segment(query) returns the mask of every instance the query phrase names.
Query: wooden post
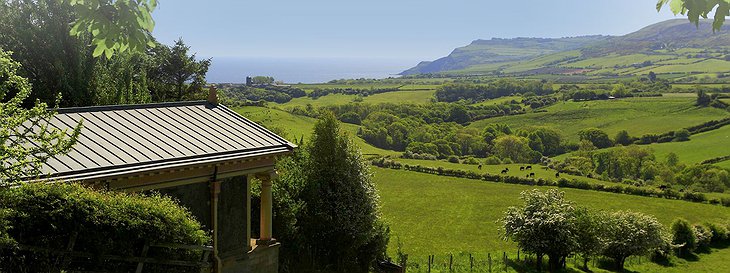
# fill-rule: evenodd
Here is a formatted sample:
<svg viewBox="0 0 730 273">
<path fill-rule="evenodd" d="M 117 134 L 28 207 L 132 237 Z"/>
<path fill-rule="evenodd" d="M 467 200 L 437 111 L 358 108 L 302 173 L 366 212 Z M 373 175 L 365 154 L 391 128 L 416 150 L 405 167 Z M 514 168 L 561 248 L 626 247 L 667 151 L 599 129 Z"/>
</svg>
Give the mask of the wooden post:
<svg viewBox="0 0 730 273">
<path fill-rule="evenodd" d="M 517 261 L 520 261 L 520 249 L 518 249 L 517 252 Z"/>
<path fill-rule="evenodd" d="M 149 249 L 149 244 L 150 243 L 146 242 L 145 243 L 143 246 L 140 257 L 142 258 L 146 258 L 147 253 Z M 143 260 L 139 262 L 138 261 L 137 267 L 135 272 L 137 273 L 141 273 L 143 269 L 144 264 L 144 260 Z"/>
<path fill-rule="evenodd" d="M 428 273 L 432 272 L 431 271 L 431 255 L 428 255 L 428 259 L 427 263 L 428 267 Z"/>
<path fill-rule="evenodd" d="M 474 270 L 473 269 L 473 257 L 471 253 L 469 254 L 470 264 L 470 271 Z"/>
<path fill-rule="evenodd" d="M 492 264 L 491 253 L 488 253 L 488 260 L 489 272 L 492 272 Z"/>
<path fill-rule="evenodd" d="M 453 256 L 453 254 L 450 254 L 449 257 L 449 271 L 452 272 Z"/>
</svg>

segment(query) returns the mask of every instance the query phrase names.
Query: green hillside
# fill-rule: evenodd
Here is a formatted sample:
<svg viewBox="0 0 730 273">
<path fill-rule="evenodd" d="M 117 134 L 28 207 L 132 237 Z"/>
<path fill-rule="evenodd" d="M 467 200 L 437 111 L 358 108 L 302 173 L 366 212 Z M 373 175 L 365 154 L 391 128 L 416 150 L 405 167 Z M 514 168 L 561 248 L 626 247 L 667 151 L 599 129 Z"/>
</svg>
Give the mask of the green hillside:
<svg viewBox="0 0 730 273">
<path fill-rule="evenodd" d="M 713 34 L 710 20 L 703 20 L 697 28 L 682 18 L 658 23 L 626 35 L 613 37 L 601 36 L 591 36 L 574 38 L 552 39 L 532 39 L 528 47 L 519 39 L 500 39 L 485 41 L 478 40 L 465 47 L 458 48 L 448 56 L 432 62 L 424 62 L 413 68 L 403 72 L 404 74 L 427 73 L 437 73 L 451 75 L 493 75 L 531 76 L 540 75 L 544 78 L 551 78 L 555 76 L 571 76 L 586 79 L 628 77 L 647 74 L 653 72 L 665 78 L 672 78 L 683 81 L 698 81 L 717 80 L 726 73 L 730 73 L 730 30 L 724 29 Z M 573 41 L 572 43 L 556 46 L 556 41 Z M 499 41 L 489 45 L 488 41 Z"/>
</svg>

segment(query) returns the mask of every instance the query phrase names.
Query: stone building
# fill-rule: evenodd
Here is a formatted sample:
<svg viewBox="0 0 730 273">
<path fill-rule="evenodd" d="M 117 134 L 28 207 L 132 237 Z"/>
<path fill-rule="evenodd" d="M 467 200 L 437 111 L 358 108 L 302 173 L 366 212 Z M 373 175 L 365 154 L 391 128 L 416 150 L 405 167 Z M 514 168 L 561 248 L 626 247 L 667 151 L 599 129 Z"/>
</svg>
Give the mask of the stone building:
<svg viewBox="0 0 730 273">
<path fill-rule="evenodd" d="M 44 165 L 44 171 L 52 179 L 81 182 L 108 189 L 134 192 L 155 190 L 178 199 L 212 234 L 214 251 L 212 258 L 215 272 L 278 272 L 278 243 L 272 236 L 272 201 L 271 184 L 276 175 L 274 167 L 277 158 L 291 153 L 296 146 L 266 129 L 218 103 L 215 89 L 211 89 L 208 101 L 72 108 L 60 109 L 50 124 L 58 128 L 70 128 L 83 121 L 83 128 L 77 143 L 69 154 L 52 158 Z M 255 176 L 261 183 L 260 238 L 251 238 L 251 180 Z"/>
</svg>

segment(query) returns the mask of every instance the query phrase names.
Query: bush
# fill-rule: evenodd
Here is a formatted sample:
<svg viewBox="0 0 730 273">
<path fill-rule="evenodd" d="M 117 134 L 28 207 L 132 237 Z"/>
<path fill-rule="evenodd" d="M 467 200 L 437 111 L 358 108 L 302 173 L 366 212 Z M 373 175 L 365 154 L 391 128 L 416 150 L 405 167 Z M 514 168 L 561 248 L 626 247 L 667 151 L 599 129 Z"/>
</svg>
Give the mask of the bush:
<svg viewBox="0 0 730 273">
<path fill-rule="evenodd" d="M 679 218 L 675 219 L 671 226 L 672 238 L 672 243 L 679 246 L 680 254 L 686 254 L 692 251 L 696 248 L 697 244 L 697 236 L 693 228 L 686 219 Z"/>
<path fill-rule="evenodd" d="M 448 158 L 448 162 L 453 163 L 459 163 L 459 158 L 455 156 L 451 156 Z"/>
<path fill-rule="evenodd" d="M 58 183 L 51 184 L 36 183 L 8 189 L 0 190 L 0 210 L 8 210 L 5 220 L 13 224 L 7 230 L 10 237 L 18 244 L 36 246 L 60 250 L 65 250 L 72 234 L 77 234 L 74 250 L 88 253 L 127 256 L 136 255 L 146 242 L 203 245 L 209 243 L 210 239 L 201 226 L 188 211 L 169 198 L 158 195 L 145 196 L 115 192 L 96 191 L 78 184 Z M 0 257 L 0 272 L 47 272 L 63 270 L 80 271 L 118 270 L 135 264 L 99 260 L 94 263 L 72 264 L 68 261 L 58 265 L 58 257 L 29 252 L 4 250 Z M 148 257 L 196 261 L 200 259 L 200 251 L 162 249 L 154 248 L 148 253 Z M 156 267 L 150 264 L 145 266 L 145 272 L 200 272 L 200 268 L 181 268 L 166 266 Z"/>
<path fill-rule="evenodd" d="M 512 164 L 514 163 L 512 159 L 508 158 L 504 158 L 502 161 L 503 164 Z"/>
<path fill-rule="evenodd" d="M 474 165 L 478 165 L 479 163 L 479 161 L 472 157 L 469 157 L 464 160 L 463 160 L 462 164 Z"/>
<path fill-rule="evenodd" d="M 711 230 L 708 228 L 702 225 L 697 224 L 693 226 L 693 230 L 697 239 L 697 248 L 700 249 L 705 249 L 709 248 L 713 235 Z"/>
<path fill-rule="evenodd" d="M 498 157 L 494 156 L 490 156 L 485 159 L 485 164 L 488 165 L 498 165 L 502 164 L 502 162 Z M 727 201 L 730 201 L 730 197 L 729 200 Z"/>
<path fill-rule="evenodd" d="M 712 234 L 711 242 L 713 243 L 717 243 L 722 242 L 728 239 L 728 231 L 726 227 L 725 226 L 713 223 L 704 223 L 705 227 L 707 227 Z"/>
</svg>

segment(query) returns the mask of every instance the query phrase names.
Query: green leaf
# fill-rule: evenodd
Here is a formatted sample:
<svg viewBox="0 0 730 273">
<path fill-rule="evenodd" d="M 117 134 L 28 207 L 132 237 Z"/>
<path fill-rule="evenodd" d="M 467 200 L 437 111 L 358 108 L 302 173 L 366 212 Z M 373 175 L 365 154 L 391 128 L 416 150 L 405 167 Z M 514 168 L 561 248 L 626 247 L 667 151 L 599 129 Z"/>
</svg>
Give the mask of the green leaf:
<svg viewBox="0 0 730 273">
<path fill-rule="evenodd" d="M 94 50 L 92 55 L 96 58 L 97 57 L 101 56 L 104 52 L 105 50 L 105 46 L 104 48 L 103 43 L 99 44 L 96 44 L 96 46 Z"/>
</svg>

